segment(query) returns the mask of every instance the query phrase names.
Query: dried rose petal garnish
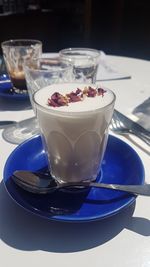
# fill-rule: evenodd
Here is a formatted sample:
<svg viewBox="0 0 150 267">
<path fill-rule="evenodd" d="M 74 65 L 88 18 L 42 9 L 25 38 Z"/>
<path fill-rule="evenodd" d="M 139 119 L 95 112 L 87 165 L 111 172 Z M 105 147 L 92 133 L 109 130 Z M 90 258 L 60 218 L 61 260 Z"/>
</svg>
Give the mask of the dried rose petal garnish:
<svg viewBox="0 0 150 267">
<path fill-rule="evenodd" d="M 107 91 L 102 88 L 96 88 L 96 89 L 89 86 L 90 87 L 86 87 L 82 90 L 79 88 L 74 92 L 69 93 L 64 96 L 57 92 L 56 92 L 49 98 L 48 99 L 48 105 L 53 107 L 68 106 L 69 103 L 72 103 L 82 101 L 86 98 L 84 97 L 90 97 L 101 96 L 103 97 L 105 92 Z"/>
<path fill-rule="evenodd" d="M 64 96 L 57 92 L 56 92 L 50 97 L 52 98 L 48 98 L 48 105 L 50 106 L 57 107 L 64 106 L 68 105 L 68 100 L 66 96 Z"/>
<path fill-rule="evenodd" d="M 104 96 L 104 92 L 105 94 L 106 92 L 107 91 L 102 88 L 98 88 L 97 91 L 98 91 L 98 95 L 103 97 Z"/>
<path fill-rule="evenodd" d="M 70 92 L 72 93 L 66 95 L 69 101 L 69 103 L 81 101 L 81 97 L 77 94 L 79 93 L 74 92 Z"/>
<path fill-rule="evenodd" d="M 90 97 L 95 97 L 97 94 L 97 90 L 91 87 L 89 87 L 87 92 L 87 96 Z"/>
</svg>

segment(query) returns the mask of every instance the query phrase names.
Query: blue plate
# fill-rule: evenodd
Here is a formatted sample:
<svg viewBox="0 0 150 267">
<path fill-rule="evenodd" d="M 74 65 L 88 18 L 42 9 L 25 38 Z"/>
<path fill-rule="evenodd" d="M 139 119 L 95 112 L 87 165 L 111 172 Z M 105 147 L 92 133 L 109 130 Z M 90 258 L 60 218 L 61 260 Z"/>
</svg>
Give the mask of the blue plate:
<svg viewBox="0 0 150 267">
<path fill-rule="evenodd" d="M 28 93 L 16 93 L 11 91 L 12 85 L 9 79 L 9 76 L 6 74 L 4 74 L 0 76 L 0 97 L 6 98 L 9 99 L 20 100 L 24 100 L 29 99 Z"/>
<path fill-rule="evenodd" d="M 47 168 L 47 163 L 40 136 L 35 136 L 17 147 L 10 155 L 4 167 L 4 183 L 7 190 L 10 195 L 19 205 L 37 215 L 53 220 L 71 222 L 84 222 L 97 220 L 116 214 L 135 201 L 135 196 L 127 193 L 105 189 L 92 188 L 87 190 L 74 193 L 63 191 L 58 191 L 51 194 L 43 195 L 38 195 L 27 192 L 16 185 L 10 177 L 15 170 L 31 170 L 33 171 Z M 144 169 L 141 160 L 137 154 L 128 144 L 113 136 L 109 136 L 108 143 L 102 166 L 100 175 L 98 176 L 97 181 L 101 181 L 105 183 L 134 184 L 144 184 Z"/>
</svg>

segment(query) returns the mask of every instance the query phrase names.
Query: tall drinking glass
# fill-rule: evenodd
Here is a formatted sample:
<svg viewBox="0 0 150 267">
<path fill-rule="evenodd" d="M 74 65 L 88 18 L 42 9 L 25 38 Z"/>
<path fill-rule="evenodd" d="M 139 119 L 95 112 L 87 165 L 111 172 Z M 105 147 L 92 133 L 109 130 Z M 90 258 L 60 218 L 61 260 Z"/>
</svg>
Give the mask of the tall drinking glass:
<svg viewBox="0 0 150 267">
<path fill-rule="evenodd" d="M 71 70 L 71 66 L 68 64 L 61 63 L 59 59 L 58 60 L 49 58 L 40 58 L 38 59 L 26 60 L 24 64 L 24 70 L 27 87 L 30 99 L 33 109 L 33 110 L 35 114 L 34 104 L 33 106 L 32 96 L 34 92 L 46 86 L 48 86 L 54 83 L 66 82 L 70 81 L 71 77 L 70 76 L 72 71 Z M 20 122 L 10 127 L 6 128 L 3 132 L 3 136 L 6 141 L 17 144 L 39 133 L 39 127 L 35 116 L 31 118 Z"/>
<path fill-rule="evenodd" d="M 23 67 L 24 62 L 28 59 L 33 60 L 33 59 L 41 57 L 42 53 L 42 42 L 38 40 L 22 39 L 18 39 L 16 40 L 12 40 L 4 41 L 1 45 L 4 59 L 9 76 L 12 83 L 12 90 L 16 93 L 27 93 L 27 89 Z"/>
<path fill-rule="evenodd" d="M 94 83 L 96 82 L 96 76 L 100 58 L 100 51 L 96 50 L 97 49 L 83 48 L 66 48 L 68 49 L 64 49 L 59 52 L 60 57 L 63 62 L 69 62 L 73 67 L 73 81 L 75 82 Z"/>
<path fill-rule="evenodd" d="M 66 82 L 68 82 L 72 80 L 72 66 L 68 63 L 63 63 L 59 58 L 55 59 L 51 58 L 39 58 L 38 60 L 36 59 L 31 61 L 29 60 L 25 61 L 24 68 L 25 76 L 29 95 L 30 99 L 33 109 L 34 109 L 34 105 L 32 99 L 32 97 L 35 91 L 37 91 L 42 88 L 51 84 Z"/>
<path fill-rule="evenodd" d="M 36 106 L 38 120 L 42 135 L 43 145 L 48 156 L 49 168 L 51 175 L 57 180 L 61 182 L 77 182 L 86 180 L 90 181 L 95 180 L 100 171 L 101 165 L 107 142 L 108 132 L 108 127 L 112 117 L 115 101 L 115 96 L 113 92 L 109 90 L 104 90 L 93 84 L 65 83 L 66 84 L 53 84 L 42 89 L 36 92 L 33 99 Z"/>
</svg>

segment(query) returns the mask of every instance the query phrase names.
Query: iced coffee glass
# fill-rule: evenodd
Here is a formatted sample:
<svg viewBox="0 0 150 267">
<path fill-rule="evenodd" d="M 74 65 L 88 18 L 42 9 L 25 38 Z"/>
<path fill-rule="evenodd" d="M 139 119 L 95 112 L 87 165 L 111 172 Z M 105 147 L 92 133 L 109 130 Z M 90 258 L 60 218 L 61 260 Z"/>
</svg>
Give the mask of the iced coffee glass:
<svg viewBox="0 0 150 267">
<path fill-rule="evenodd" d="M 74 83 L 64 83 L 60 84 L 54 84 L 46 87 L 38 91 L 34 94 L 33 100 L 36 106 L 38 120 L 44 147 L 48 158 L 49 170 L 54 178 L 62 182 L 77 182 L 86 180 L 91 181 L 95 180 L 100 171 L 101 165 L 107 142 L 108 132 L 108 127 L 112 117 L 115 100 L 115 96 L 113 92 L 109 90 L 104 90 L 94 85 Z M 67 101 L 67 105 L 62 103 L 63 101 Z M 72 102 L 68 101 L 71 96 Z M 78 101 L 76 97 L 79 97 Z"/>
<path fill-rule="evenodd" d="M 62 61 L 65 62 L 69 62 L 73 67 L 73 81 L 75 82 L 94 83 L 96 82 L 96 76 L 99 63 L 100 59 L 100 51 L 96 50 L 97 49 L 83 48 L 67 48 L 60 51 L 59 50 L 59 55 Z"/>
<path fill-rule="evenodd" d="M 3 53 L 5 64 L 13 86 L 12 90 L 16 93 L 27 93 L 27 89 L 24 72 L 23 67 L 24 61 L 27 59 L 33 60 L 32 59 L 41 57 L 42 53 L 42 42 L 38 40 L 18 39 L 16 40 L 9 40 L 2 43 L 1 45 Z"/>
</svg>

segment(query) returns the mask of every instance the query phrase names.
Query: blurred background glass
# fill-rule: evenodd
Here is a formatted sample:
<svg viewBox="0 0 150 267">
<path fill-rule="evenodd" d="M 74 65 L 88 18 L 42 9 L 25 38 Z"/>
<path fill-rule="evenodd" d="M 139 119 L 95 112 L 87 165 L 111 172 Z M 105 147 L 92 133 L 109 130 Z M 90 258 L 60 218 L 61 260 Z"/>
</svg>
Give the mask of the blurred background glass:
<svg viewBox="0 0 150 267">
<path fill-rule="evenodd" d="M 32 106 L 33 108 L 33 103 L 32 98 L 33 94 L 40 89 L 54 83 L 68 82 L 72 81 L 72 65 L 66 62 L 67 63 L 62 63 L 62 61 L 58 58 L 49 58 L 45 57 L 47 58 L 41 58 L 30 61 L 31 60 L 26 60 L 24 66 L 25 76 L 29 95 Z"/>
<path fill-rule="evenodd" d="M 67 48 L 69 49 L 64 49 L 59 52 L 60 57 L 62 61 L 62 62 L 66 63 L 65 62 L 72 64 L 73 68 L 73 76 L 72 74 L 73 81 L 77 82 L 90 83 L 95 83 L 96 81 L 96 76 L 99 63 L 100 59 L 100 53 L 99 51 L 95 49 L 81 48 Z"/>
<path fill-rule="evenodd" d="M 32 98 L 34 92 L 40 89 L 53 83 L 68 82 L 69 82 L 71 78 L 70 74 L 72 73 L 72 67 L 68 64 L 62 64 L 59 59 L 41 58 L 33 60 L 26 60 L 24 64 L 25 77 L 26 79 L 27 87 L 34 114 L 37 112 L 34 108 Z M 21 121 L 6 128 L 4 130 L 2 134 L 4 139 L 9 142 L 11 143 L 18 144 L 31 137 L 39 133 L 39 127 L 35 116 L 34 117 Z"/>
<path fill-rule="evenodd" d="M 17 93 L 27 93 L 27 90 L 25 78 L 23 67 L 24 61 L 28 59 L 32 61 L 33 60 L 38 58 L 42 56 L 42 42 L 37 40 L 22 39 L 18 39 L 16 40 L 12 40 L 4 41 L 1 45 L 3 53 L 3 56 L 7 71 L 9 75 L 10 79 L 12 83 L 12 90 Z"/>
</svg>

